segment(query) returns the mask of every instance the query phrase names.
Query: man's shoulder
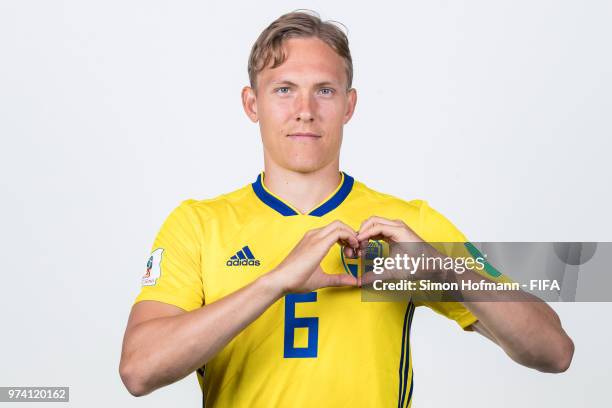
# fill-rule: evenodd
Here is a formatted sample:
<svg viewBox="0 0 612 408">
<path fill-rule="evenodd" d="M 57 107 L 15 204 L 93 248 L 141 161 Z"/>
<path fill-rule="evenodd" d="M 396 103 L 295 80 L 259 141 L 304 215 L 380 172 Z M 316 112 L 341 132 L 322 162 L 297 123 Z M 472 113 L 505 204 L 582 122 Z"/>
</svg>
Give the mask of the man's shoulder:
<svg viewBox="0 0 612 408">
<path fill-rule="evenodd" d="M 253 193 L 251 184 L 247 184 L 235 190 L 215 196 L 211 198 L 197 199 L 191 198 L 183 200 L 180 205 L 185 207 L 196 214 L 199 218 L 204 219 L 212 217 L 218 217 L 229 212 L 235 212 L 242 209 L 247 210 L 253 208 Z"/>
<path fill-rule="evenodd" d="M 433 241 L 460 241 L 465 239 L 462 233 L 443 215 L 435 209 L 430 206 L 427 200 L 423 199 L 403 199 L 396 196 L 378 191 L 368 186 L 361 182 L 355 181 L 352 201 L 355 205 L 376 215 L 392 219 L 401 219 L 409 225 L 424 238 Z"/>
<path fill-rule="evenodd" d="M 428 202 L 423 199 L 404 199 L 391 194 L 385 193 L 382 192 L 370 187 L 364 183 L 356 180 L 354 184 L 352 195 L 352 199 L 357 202 L 361 202 L 365 204 L 376 206 L 383 206 L 390 209 L 413 211 L 422 211 L 428 208 Z"/>
</svg>

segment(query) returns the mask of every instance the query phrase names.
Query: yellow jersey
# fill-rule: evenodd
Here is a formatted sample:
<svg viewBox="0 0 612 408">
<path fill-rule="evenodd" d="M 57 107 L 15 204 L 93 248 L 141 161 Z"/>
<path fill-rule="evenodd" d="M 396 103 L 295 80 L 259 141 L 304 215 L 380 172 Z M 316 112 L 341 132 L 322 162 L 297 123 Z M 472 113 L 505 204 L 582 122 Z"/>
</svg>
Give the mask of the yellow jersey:
<svg viewBox="0 0 612 408">
<path fill-rule="evenodd" d="M 325 288 L 307 294 L 290 294 L 277 301 L 230 342 L 211 360 L 197 371 L 205 407 L 411 407 L 414 378 L 411 356 L 410 333 L 415 307 L 424 305 L 453 320 L 464 330 L 478 319 L 459 302 L 362 302 L 359 287 Z M 185 200 L 168 216 L 155 239 L 142 282 L 142 289 L 135 302 L 151 300 L 172 304 L 189 312 L 216 301 L 248 284 L 280 263 L 308 230 L 326 225 L 337 218 L 357 230 L 365 219 L 373 215 L 402 220 L 424 240 L 430 242 L 465 242 L 467 238 L 445 218 L 421 200 L 405 201 L 373 190 L 343 172 L 338 188 L 319 205 L 304 215 L 266 189 L 262 172 L 254 182 L 235 191 L 209 200 Z M 321 268 L 328 274 L 359 273 L 356 265 L 345 260 L 337 243 L 322 261 Z"/>
</svg>

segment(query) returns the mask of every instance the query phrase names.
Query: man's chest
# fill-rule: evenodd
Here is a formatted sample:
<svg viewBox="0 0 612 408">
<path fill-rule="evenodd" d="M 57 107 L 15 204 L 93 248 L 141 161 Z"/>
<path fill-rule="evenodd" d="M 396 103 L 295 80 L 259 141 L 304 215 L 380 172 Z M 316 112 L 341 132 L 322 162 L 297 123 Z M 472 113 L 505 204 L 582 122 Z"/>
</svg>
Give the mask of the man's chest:
<svg viewBox="0 0 612 408">
<path fill-rule="evenodd" d="M 243 287 L 274 268 L 283 261 L 308 230 L 325 226 L 327 220 L 313 217 L 288 217 L 281 220 L 255 220 L 237 225 L 218 223 L 214 231 L 208 231 L 202 249 L 202 278 L 206 302 L 210 303 Z M 367 267 L 365 259 L 351 259 L 344 256 L 341 244 L 334 244 L 321 262 L 322 269 L 328 274 L 351 274 L 356 276 Z M 379 255 L 377 251 L 382 251 L 381 244 L 372 243 L 368 257 Z M 356 218 L 346 218 L 341 220 L 358 230 L 360 221 Z"/>
</svg>

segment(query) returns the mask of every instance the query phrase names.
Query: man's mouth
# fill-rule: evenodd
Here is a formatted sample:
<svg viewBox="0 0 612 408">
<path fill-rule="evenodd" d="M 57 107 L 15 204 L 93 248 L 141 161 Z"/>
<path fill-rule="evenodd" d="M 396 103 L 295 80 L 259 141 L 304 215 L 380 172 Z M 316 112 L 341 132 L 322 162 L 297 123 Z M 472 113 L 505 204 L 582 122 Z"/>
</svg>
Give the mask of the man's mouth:
<svg viewBox="0 0 612 408">
<path fill-rule="evenodd" d="M 322 137 L 319 135 L 314 133 L 308 132 L 295 132 L 297 133 L 288 134 L 287 136 L 291 138 L 300 139 L 316 139 Z"/>
</svg>

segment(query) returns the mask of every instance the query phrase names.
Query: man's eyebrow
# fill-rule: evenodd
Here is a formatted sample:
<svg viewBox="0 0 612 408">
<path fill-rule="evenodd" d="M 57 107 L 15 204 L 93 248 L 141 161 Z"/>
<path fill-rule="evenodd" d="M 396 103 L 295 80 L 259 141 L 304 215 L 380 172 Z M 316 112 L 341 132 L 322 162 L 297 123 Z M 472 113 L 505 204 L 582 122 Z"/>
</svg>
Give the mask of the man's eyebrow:
<svg viewBox="0 0 612 408">
<path fill-rule="evenodd" d="M 299 86 L 295 83 L 291 81 L 287 80 L 276 80 L 278 81 L 273 81 L 272 80 L 271 85 L 285 85 L 297 87 Z M 327 80 L 325 81 L 319 82 L 314 85 L 316 87 L 331 85 L 336 86 L 340 86 L 335 81 L 331 81 Z"/>
</svg>

